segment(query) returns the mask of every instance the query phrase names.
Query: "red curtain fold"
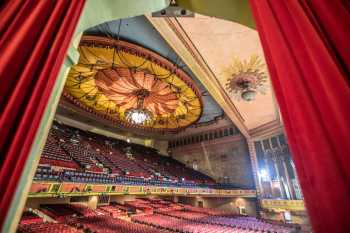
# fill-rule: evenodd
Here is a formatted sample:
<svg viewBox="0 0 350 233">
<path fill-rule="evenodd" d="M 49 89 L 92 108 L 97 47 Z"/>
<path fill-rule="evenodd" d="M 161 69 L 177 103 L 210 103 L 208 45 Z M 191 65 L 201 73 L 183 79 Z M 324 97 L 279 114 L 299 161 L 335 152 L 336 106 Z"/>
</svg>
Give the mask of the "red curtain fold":
<svg viewBox="0 0 350 233">
<path fill-rule="evenodd" d="M 303 1 L 289 0 L 278 1 L 272 0 L 250 0 L 269 70 L 276 97 L 278 101 L 297 171 L 307 208 L 314 232 L 319 233 L 346 233 L 350 232 L 350 99 L 349 75 L 350 67 L 350 5 L 348 1 L 336 0 Z"/>
<path fill-rule="evenodd" d="M 13 196 L 32 145 L 33 141 L 59 72 L 84 5 L 85 0 L 54 0 L 50 1 L 28 0 L 7 0 L 0 5 L 0 76 L 1 80 L 0 91 L 0 167 L 0 227 L 3 224 Z"/>
</svg>

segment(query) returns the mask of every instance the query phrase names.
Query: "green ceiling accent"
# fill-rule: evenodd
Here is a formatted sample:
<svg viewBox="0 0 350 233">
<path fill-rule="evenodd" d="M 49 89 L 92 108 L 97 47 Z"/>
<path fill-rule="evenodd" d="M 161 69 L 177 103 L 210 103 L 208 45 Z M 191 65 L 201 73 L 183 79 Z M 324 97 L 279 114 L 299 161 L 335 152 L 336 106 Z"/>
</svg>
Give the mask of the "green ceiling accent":
<svg viewBox="0 0 350 233">
<path fill-rule="evenodd" d="M 251 28 L 255 30 L 255 24 L 249 4 L 249 0 L 177 0 L 177 2 L 180 6 L 184 8 L 200 14 L 211 16 L 232 21 L 236 22 Z"/>
</svg>

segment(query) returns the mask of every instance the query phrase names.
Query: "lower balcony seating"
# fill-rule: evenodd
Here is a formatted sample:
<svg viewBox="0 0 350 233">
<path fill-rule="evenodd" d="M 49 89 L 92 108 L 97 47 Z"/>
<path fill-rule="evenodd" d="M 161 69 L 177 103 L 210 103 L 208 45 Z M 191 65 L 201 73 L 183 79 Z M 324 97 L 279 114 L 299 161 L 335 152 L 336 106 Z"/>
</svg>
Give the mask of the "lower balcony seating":
<svg viewBox="0 0 350 233">
<path fill-rule="evenodd" d="M 219 222 L 215 221 L 220 219 L 219 218 L 210 216 L 199 218 L 198 217 L 197 213 L 195 217 L 191 216 L 191 213 L 187 213 L 186 219 L 164 215 L 159 214 L 143 215 L 133 216 L 132 221 L 168 230 L 177 232 L 210 233 L 229 233 L 233 232 L 238 233 L 288 233 L 292 232 L 292 228 L 285 227 L 272 225 L 261 221 L 255 218 L 251 217 L 243 217 L 233 218 L 221 217 Z"/>
<path fill-rule="evenodd" d="M 132 221 L 152 226 L 161 228 L 167 230 L 178 232 L 184 232 L 207 233 L 218 233 L 225 232 L 230 233 L 230 228 L 224 226 L 220 226 L 207 224 L 198 223 L 193 221 L 180 219 L 163 215 L 154 214 L 152 215 L 141 215 L 132 217 Z"/>
<path fill-rule="evenodd" d="M 88 217 L 91 216 L 95 216 L 96 214 L 97 213 L 93 210 L 83 205 L 77 204 L 72 204 L 68 206 L 77 213 L 82 216 Z"/>
<path fill-rule="evenodd" d="M 82 214 L 75 210 L 74 206 L 72 207 L 71 205 L 65 204 L 51 204 L 49 205 L 41 205 L 40 208 L 41 211 L 49 216 L 55 220 L 64 222 L 67 218 L 69 218 L 73 216 L 82 216 Z"/>
<path fill-rule="evenodd" d="M 164 230 L 154 227 L 149 226 L 142 224 L 129 222 L 124 220 L 114 218 L 107 216 L 92 216 L 90 217 L 76 218 L 72 218 L 67 221 L 70 225 L 79 227 L 83 227 L 87 232 L 110 233 L 170 233 L 170 231 Z"/>
<path fill-rule="evenodd" d="M 140 199 L 136 199 L 132 201 L 126 201 L 124 205 L 128 207 L 130 207 L 136 210 L 142 211 L 142 212 L 151 214 L 152 212 L 153 214 L 153 209 L 149 204 L 149 202 Z"/>
<path fill-rule="evenodd" d="M 205 208 L 202 212 L 194 212 L 186 210 L 169 211 L 157 212 L 164 215 L 181 219 L 191 220 L 205 224 L 209 224 L 225 226 L 244 229 L 252 229 L 258 231 L 267 232 L 286 233 L 291 231 L 292 229 L 288 227 L 276 225 L 271 224 L 257 219 L 253 217 L 246 217 L 238 216 L 234 217 L 214 216 L 206 214 Z"/>
<path fill-rule="evenodd" d="M 241 216 L 227 217 L 216 215 L 221 212 L 213 209 L 194 207 L 197 212 L 189 210 L 189 206 L 165 200 L 157 199 L 152 199 L 141 198 L 130 201 L 126 201 L 124 205 L 113 203 L 110 205 L 99 206 L 95 211 L 85 206 L 77 204 L 70 205 L 66 204 L 54 204 L 41 206 L 41 211 L 57 221 L 59 223 L 44 223 L 39 217 L 26 211 L 23 215 L 18 228 L 18 232 L 33 232 L 54 233 L 58 232 L 73 233 L 83 232 L 106 233 L 168 233 L 172 232 L 189 233 L 292 233 L 294 228 L 266 222 L 253 217 Z M 142 211 L 129 211 L 130 206 Z M 128 220 L 127 214 L 132 212 L 131 221 Z M 28 221 L 31 219 L 39 219 L 40 220 Z M 149 209 L 142 209 L 147 206 Z"/>
<path fill-rule="evenodd" d="M 128 210 L 127 212 L 127 207 L 121 208 L 115 205 L 105 205 L 107 206 L 102 206 L 97 209 L 99 211 L 101 211 L 113 217 L 114 218 L 123 216 L 127 216 Z"/>
<path fill-rule="evenodd" d="M 186 211 L 194 213 L 200 213 L 208 215 L 217 216 L 228 216 L 233 217 L 236 216 L 231 213 L 233 212 L 229 212 L 221 210 L 208 208 L 194 207 L 189 205 L 185 205 L 184 207 Z"/>
<path fill-rule="evenodd" d="M 24 225 L 36 223 L 42 223 L 43 221 L 43 219 L 38 216 L 34 213 L 29 211 L 24 211 L 26 212 L 23 212 L 20 222 L 21 225 Z"/>
<path fill-rule="evenodd" d="M 35 223 L 31 224 L 27 224 L 25 225 L 20 224 L 18 228 L 18 233 L 84 233 L 82 230 L 72 227 L 62 223 Z"/>
</svg>

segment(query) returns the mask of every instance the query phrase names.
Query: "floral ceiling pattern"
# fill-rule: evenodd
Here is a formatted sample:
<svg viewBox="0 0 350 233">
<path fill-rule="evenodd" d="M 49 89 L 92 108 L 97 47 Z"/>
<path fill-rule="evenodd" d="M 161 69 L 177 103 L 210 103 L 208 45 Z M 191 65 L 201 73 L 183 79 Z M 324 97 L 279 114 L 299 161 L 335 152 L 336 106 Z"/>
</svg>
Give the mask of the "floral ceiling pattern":
<svg viewBox="0 0 350 233">
<path fill-rule="evenodd" d="M 189 126 L 198 121 L 201 116 L 203 107 L 200 92 L 191 78 L 177 66 L 155 53 L 142 47 L 123 41 L 104 37 L 90 36 L 83 36 L 79 47 L 80 57 L 79 62 L 70 69 L 64 91 L 65 97 L 79 107 L 102 118 L 109 120 L 124 127 L 137 128 L 142 130 L 176 132 Z M 148 125 L 133 124 L 126 119 L 127 112 L 141 107 L 152 114 L 152 120 Z"/>
<path fill-rule="evenodd" d="M 122 111 L 133 108 L 137 108 L 139 97 L 143 96 L 143 107 L 147 109 L 156 115 L 161 116 L 165 116 L 174 112 L 179 104 L 179 100 L 176 94 L 166 82 L 162 82 L 161 79 L 157 79 L 153 74 L 149 74 L 144 71 L 133 72 L 132 70 L 125 68 L 118 68 L 116 69 L 107 69 L 98 71 L 95 77 L 96 85 L 101 92 L 105 94 L 108 98 L 116 103 Z"/>
</svg>

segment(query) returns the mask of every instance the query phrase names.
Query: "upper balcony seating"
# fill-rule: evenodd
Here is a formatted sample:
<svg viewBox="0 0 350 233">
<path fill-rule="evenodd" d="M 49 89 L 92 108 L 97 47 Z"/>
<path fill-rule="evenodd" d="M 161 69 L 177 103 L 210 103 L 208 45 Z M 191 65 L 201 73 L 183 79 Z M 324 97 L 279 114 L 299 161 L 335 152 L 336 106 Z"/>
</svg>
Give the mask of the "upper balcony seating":
<svg viewBox="0 0 350 233">
<path fill-rule="evenodd" d="M 122 169 L 121 169 L 114 163 L 109 160 L 107 155 L 110 153 L 110 152 L 106 146 L 101 142 L 98 142 L 98 139 L 95 137 L 83 137 L 85 141 L 85 147 L 91 151 L 93 151 L 96 159 L 101 163 L 103 164 L 103 166 L 109 169 L 110 173 L 118 175 L 122 174 Z"/>
<path fill-rule="evenodd" d="M 61 147 L 59 143 L 54 137 L 51 130 L 48 136 L 47 141 L 43 150 L 39 164 L 45 164 L 53 166 L 61 167 L 70 168 L 76 169 L 80 167 L 72 159 Z"/>
<path fill-rule="evenodd" d="M 39 168 L 34 180 L 54 180 L 70 182 L 103 183 L 118 183 L 134 185 L 147 185 L 183 187 L 213 187 L 215 183 L 213 179 L 199 172 L 187 167 L 178 161 L 166 156 L 159 155 L 155 149 L 149 148 L 139 145 L 133 144 L 99 135 L 79 130 L 60 124 L 54 123 L 49 135 L 48 140 L 41 158 L 41 164 L 56 168 L 63 167 L 59 173 L 46 170 L 43 173 Z M 100 172 L 103 176 L 95 175 Z M 217 189 L 221 186 L 215 186 Z"/>
<path fill-rule="evenodd" d="M 124 154 L 117 150 L 113 148 L 112 147 L 110 155 L 104 155 L 113 163 L 117 166 L 124 171 L 125 175 L 131 177 L 141 177 L 146 178 L 151 176 L 151 173 L 137 165 L 136 163 L 131 160 Z"/>
<path fill-rule="evenodd" d="M 94 157 L 91 153 L 79 144 L 75 144 L 67 142 L 67 143 L 62 144 L 62 147 L 69 153 L 72 158 L 80 164 L 80 166 L 89 171 L 99 172 L 103 172 L 103 169 L 100 168 L 96 166 L 96 164 L 93 160 L 92 158 Z"/>
</svg>

